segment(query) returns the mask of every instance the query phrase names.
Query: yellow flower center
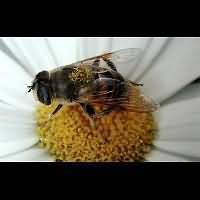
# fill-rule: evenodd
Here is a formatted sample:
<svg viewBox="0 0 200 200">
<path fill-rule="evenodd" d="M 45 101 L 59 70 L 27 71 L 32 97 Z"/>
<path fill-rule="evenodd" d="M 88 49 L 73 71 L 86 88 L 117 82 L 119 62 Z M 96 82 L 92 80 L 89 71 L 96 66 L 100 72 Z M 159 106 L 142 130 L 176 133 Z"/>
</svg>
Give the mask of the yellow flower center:
<svg viewBox="0 0 200 200">
<path fill-rule="evenodd" d="M 49 116 L 59 104 L 55 102 L 49 106 L 40 105 L 37 110 L 37 132 L 38 132 L 41 144 L 54 156 L 56 160 L 73 162 L 74 161 L 87 162 L 119 161 L 123 162 L 128 161 L 140 161 L 144 160 L 146 153 L 150 152 L 156 129 L 155 119 L 151 113 L 143 113 L 120 111 L 114 110 L 109 114 L 95 120 L 96 129 L 92 128 L 90 121 L 82 110 L 79 105 L 69 106 L 65 105 L 59 112 L 49 119 Z"/>
</svg>

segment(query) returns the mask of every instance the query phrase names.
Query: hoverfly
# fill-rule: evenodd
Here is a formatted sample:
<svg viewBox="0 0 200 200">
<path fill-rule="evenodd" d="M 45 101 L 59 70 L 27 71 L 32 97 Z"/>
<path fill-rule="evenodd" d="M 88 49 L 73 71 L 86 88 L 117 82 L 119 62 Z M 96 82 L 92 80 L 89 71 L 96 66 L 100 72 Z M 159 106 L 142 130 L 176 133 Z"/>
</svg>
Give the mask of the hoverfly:
<svg viewBox="0 0 200 200">
<path fill-rule="evenodd" d="M 106 114 L 110 113 L 113 109 L 118 108 L 127 110 L 129 112 L 154 112 L 160 106 L 148 97 L 137 94 L 137 87 L 142 85 L 129 80 L 127 80 L 118 72 L 117 67 L 125 65 L 127 61 L 133 62 L 139 49 L 128 48 L 130 49 L 124 49 L 90 58 L 68 65 L 59 67 L 51 71 L 43 71 L 38 73 L 33 81 L 31 86 L 28 85 L 29 91 L 33 90 L 35 97 L 43 104 L 50 105 L 54 99 L 58 101 L 59 105 L 52 114 L 53 115 L 60 110 L 65 103 L 79 103 L 83 109 L 88 115 L 92 119 L 101 117 Z M 104 105 L 105 109 L 97 113 L 94 108 L 94 104 Z"/>
</svg>

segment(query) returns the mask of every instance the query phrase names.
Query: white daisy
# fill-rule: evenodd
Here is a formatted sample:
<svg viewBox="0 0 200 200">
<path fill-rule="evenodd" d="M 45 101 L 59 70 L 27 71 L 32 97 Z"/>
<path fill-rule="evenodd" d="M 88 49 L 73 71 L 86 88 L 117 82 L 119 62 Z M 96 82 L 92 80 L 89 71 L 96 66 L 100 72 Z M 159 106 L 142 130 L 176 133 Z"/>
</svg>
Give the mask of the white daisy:
<svg viewBox="0 0 200 200">
<path fill-rule="evenodd" d="M 157 118 L 159 125 L 159 130 L 158 137 L 154 142 L 155 149 L 146 157 L 150 161 L 200 161 L 200 95 L 199 91 L 200 87 L 199 83 L 188 85 L 194 80 L 200 76 L 200 39 L 198 38 L 1 38 L 0 45 L 0 64 L 1 68 L 0 89 L 0 161 L 53 161 L 53 158 L 44 149 L 40 149 L 36 146 L 38 139 L 35 129 L 36 123 L 33 117 L 36 105 L 32 96 L 25 93 L 26 85 L 34 78 L 35 74 L 42 70 L 61 65 L 68 64 L 86 57 L 93 56 L 106 51 L 110 51 L 125 48 L 142 48 L 143 52 L 138 59 L 134 70 L 122 69 L 118 70 L 123 74 L 129 75 L 129 79 L 136 80 L 144 84 L 144 90 L 146 94 L 161 103 L 161 107 L 157 113 Z"/>
</svg>

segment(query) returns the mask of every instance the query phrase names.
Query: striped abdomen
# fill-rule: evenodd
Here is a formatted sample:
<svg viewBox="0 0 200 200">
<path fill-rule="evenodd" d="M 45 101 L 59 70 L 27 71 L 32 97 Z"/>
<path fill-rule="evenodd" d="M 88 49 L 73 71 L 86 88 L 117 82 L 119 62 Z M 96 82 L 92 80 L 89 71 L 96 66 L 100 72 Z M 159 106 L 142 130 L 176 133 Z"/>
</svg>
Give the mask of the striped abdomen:
<svg viewBox="0 0 200 200">
<path fill-rule="evenodd" d="M 98 98 L 98 94 L 104 94 L 103 96 L 101 95 L 103 98 L 108 97 L 117 98 L 121 96 L 126 90 L 125 84 L 124 83 L 124 79 L 118 72 L 111 70 L 106 70 L 98 72 L 95 75 L 95 79 L 93 82 L 93 95 L 97 95 Z"/>
</svg>

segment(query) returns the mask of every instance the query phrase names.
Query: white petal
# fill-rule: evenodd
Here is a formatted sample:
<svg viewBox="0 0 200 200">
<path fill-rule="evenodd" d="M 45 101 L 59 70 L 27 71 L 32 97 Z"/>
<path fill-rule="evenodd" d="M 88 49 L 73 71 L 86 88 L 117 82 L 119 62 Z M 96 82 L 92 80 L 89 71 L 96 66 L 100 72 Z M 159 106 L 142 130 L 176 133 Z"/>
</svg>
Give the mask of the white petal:
<svg viewBox="0 0 200 200">
<path fill-rule="evenodd" d="M 187 157 L 187 159 L 193 161 L 193 160 L 200 161 L 200 98 L 199 87 L 195 87 L 193 85 L 188 87 L 186 90 L 183 90 L 178 94 L 174 98 L 175 102 L 171 101 L 170 104 L 164 104 L 161 108 L 159 113 L 158 111 L 157 117 L 159 120 L 159 127 L 160 131 L 157 139 L 154 143 L 155 146 L 162 151 L 171 153 L 177 156 Z M 184 96 L 184 100 L 180 98 Z"/>
<path fill-rule="evenodd" d="M 6 157 L 2 158 L 0 158 L 0 162 L 53 162 L 54 160 L 54 159 L 45 149 L 41 149 L 36 146 L 35 146 L 31 148 L 15 154 L 14 155 L 10 155 Z"/>
<path fill-rule="evenodd" d="M 74 62 L 78 61 L 77 52 L 77 38 L 67 37 L 55 37 L 51 38 L 46 38 L 46 40 L 49 45 L 49 47 L 56 62 L 56 65 L 59 66 L 70 64 Z"/>
<path fill-rule="evenodd" d="M 0 66 L 1 66 L 0 70 L 1 74 L 0 83 L 0 91 L 1 89 L 0 96 L 0 100 L 1 100 L 7 103 L 16 107 L 24 108 L 28 109 L 32 109 L 34 105 L 34 101 L 32 95 L 28 94 L 26 94 L 27 90 L 27 88 L 26 84 L 31 84 L 29 83 L 33 80 L 32 79 L 24 70 L 21 66 L 14 61 L 12 60 L 6 55 L 2 52 L 0 52 Z"/>
<path fill-rule="evenodd" d="M 175 95 L 163 102 L 162 103 L 163 107 L 164 106 L 181 101 L 183 101 L 191 99 L 200 98 L 200 83 L 196 82 L 198 83 L 194 83 L 187 86 L 181 90 Z"/>
<path fill-rule="evenodd" d="M 79 38 L 77 41 L 78 48 L 77 52 L 78 56 L 78 59 L 82 60 L 83 59 L 95 56 L 109 51 L 110 53 L 111 49 L 112 39 L 110 38 Z"/>
<path fill-rule="evenodd" d="M 20 152 L 28 148 L 29 148 L 38 142 L 38 139 L 35 137 L 27 137 L 25 140 L 25 138 L 21 140 L 20 139 L 12 141 L 4 142 L 6 141 L 1 142 L 0 140 L 0 158 L 3 157 L 8 156 L 13 153 Z"/>
<path fill-rule="evenodd" d="M 166 45 L 169 39 L 170 38 L 163 37 L 161 38 L 153 38 L 149 39 L 144 48 L 143 54 L 140 59 L 137 66 L 132 70 L 130 72 L 129 78 L 136 81 L 142 77 L 142 76 L 149 67 L 151 67 L 151 65 L 150 65 L 156 58 L 162 50 Z"/>
<path fill-rule="evenodd" d="M 195 79 L 200 75 L 200 66 L 199 68 L 200 58 L 199 54 L 200 50 L 200 38 L 172 38 L 168 44 L 160 53 L 151 65 L 151 67 L 148 67 L 148 71 L 145 72 L 144 77 L 141 78 L 140 82 L 144 83 L 145 94 L 152 97 L 156 100 L 160 102 L 168 98 L 174 94 L 179 90 Z"/>
<path fill-rule="evenodd" d="M 156 141 L 155 144 L 156 148 L 164 152 L 172 154 L 175 156 L 184 157 L 191 161 L 200 161 L 200 141 L 164 141 Z"/>
<path fill-rule="evenodd" d="M 16 57 L 24 66 L 33 76 L 37 73 L 42 70 L 53 68 L 56 66 L 56 62 L 54 56 L 52 55 L 52 51 L 49 47 L 49 45 L 46 39 L 44 38 L 27 38 L 29 37 L 23 38 L 16 38 L 12 37 L 14 38 L 2 38 L 2 39 L 5 43 L 7 46 Z"/>
<path fill-rule="evenodd" d="M 166 106 L 162 106 L 160 109 L 160 110 L 157 115 L 157 118 L 159 118 L 159 126 L 161 129 L 178 127 L 182 127 L 188 125 L 193 125 L 191 126 L 199 125 L 200 121 L 200 109 L 198 108 L 200 103 L 200 98 L 195 98 L 197 99 L 193 99 L 180 102 L 172 103 Z"/>
<path fill-rule="evenodd" d="M 0 124 L 4 125 L 3 126 L 12 122 L 13 122 L 12 124 L 17 126 L 18 125 L 30 125 L 31 127 L 35 127 L 36 123 L 35 118 L 35 111 L 29 111 L 16 108 L 10 106 L 2 103 L 0 103 Z M 17 122 L 19 123 L 16 123 Z"/>
<path fill-rule="evenodd" d="M 15 108 L 11 107 L 4 106 L 1 102 L 0 107 L 0 157 L 3 156 L 8 155 L 11 153 L 17 152 L 25 149 L 31 146 L 32 146 L 38 142 L 38 137 L 36 133 L 36 122 L 34 121 L 34 117 L 32 112 L 29 112 L 25 110 L 13 109 Z"/>
<path fill-rule="evenodd" d="M 115 38 L 111 38 L 112 44 L 111 43 L 112 50 L 115 50 L 127 48 L 139 48 L 144 49 L 148 42 L 151 38 L 147 37 L 140 37 L 124 38 L 119 38 L 113 37 Z"/>
<path fill-rule="evenodd" d="M 146 157 L 147 161 L 156 162 L 174 162 L 172 161 L 177 162 L 184 162 L 188 161 L 187 158 L 184 158 L 179 156 L 175 156 L 175 155 L 160 151 L 155 149 L 156 150 L 152 150 Z"/>
<path fill-rule="evenodd" d="M 119 50 L 119 49 L 132 48 L 140 49 L 140 52 L 136 54 L 135 58 L 133 59 L 131 63 L 127 62 L 123 62 L 122 65 L 117 65 L 117 68 L 120 73 L 125 77 L 128 79 L 135 80 L 136 79 L 131 76 L 134 74 L 138 75 L 137 74 L 136 72 L 138 68 L 142 71 L 142 67 L 139 66 L 139 63 L 142 61 L 145 54 L 152 40 L 152 38 L 146 37 L 140 38 L 142 37 L 137 37 L 133 38 L 111 38 L 112 44 L 111 43 L 112 51 Z M 145 64 L 144 66 L 146 67 Z"/>
<path fill-rule="evenodd" d="M 161 126 L 159 135 L 157 139 L 157 140 L 162 141 L 177 141 L 179 142 L 186 141 L 190 142 L 198 140 L 200 141 L 200 132 L 199 134 L 200 127 L 199 123 L 195 125 L 194 123 L 188 124 L 188 123 L 186 124 L 179 124 L 172 126 L 169 125 L 168 127 L 164 128 L 162 128 Z"/>
<path fill-rule="evenodd" d="M 33 124 L 23 123 L 14 122 L 12 123 L 8 121 L 4 120 L 6 121 L 1 122 L 0 125 L 0 142 L 4 143 L 2 142 L 8 143 L 19 139 L 21 140 L 26 139 L 31 137 L 35 139 L 35 138 L 37 139 L 36 131 L 35 130 L 35 126 Z"/>
</svg>

